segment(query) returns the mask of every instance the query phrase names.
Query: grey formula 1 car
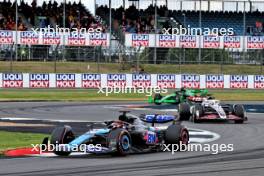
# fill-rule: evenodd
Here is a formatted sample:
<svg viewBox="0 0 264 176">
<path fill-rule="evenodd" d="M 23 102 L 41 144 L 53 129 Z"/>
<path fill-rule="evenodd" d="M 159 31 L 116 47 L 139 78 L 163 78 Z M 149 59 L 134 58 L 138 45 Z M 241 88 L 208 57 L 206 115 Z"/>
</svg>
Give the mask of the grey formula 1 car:
<svg viewBox="0 0 264 176">
<path fill-rule="evenodd" d="M 242 123 L 247 120 L 246 112 L 245 111 L 243 105 L 237 104 L 221 104 L 219 100 L 211 99 L 204 99 L 201 103 L 197 103 L 190 107 L 191 116 L 190 120 L 196 123 L 205 120 L 224 120 L 233 121 L 236 123 Z"/>
</svg>

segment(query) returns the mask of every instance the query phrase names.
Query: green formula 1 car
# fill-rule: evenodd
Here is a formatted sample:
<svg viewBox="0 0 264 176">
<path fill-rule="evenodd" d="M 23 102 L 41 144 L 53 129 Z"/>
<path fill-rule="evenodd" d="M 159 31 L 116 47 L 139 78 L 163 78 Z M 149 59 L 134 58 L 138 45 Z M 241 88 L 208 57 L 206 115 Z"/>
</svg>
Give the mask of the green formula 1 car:
<svg viewBox="0 0 264 176">
<path fill-rule="evenodd" d="M 164 96 L 163 96 L 160 94 L 155 94 L 154 97 L 155 98 L 149 97 L 148 103 L 154 103 L 157 105 L 159 105 L 163 103 L 175 104 L 178 105 L 178 109 L 180 117 L 186 120 L 188 120 L 191 114 L 190 107 L 194 105 L 195 104 L 201 104 L 204 99 L 213 99 L 213 97 L 211 97 L 211 94 L 209 94 L 207 89 L 185 89 L 183 88 L 171 94 Z"/>
<path fill-rule="evenodd" d="M 157 105 L 159 105 L 163 103 L 175 104 L 179 104 L 187 101 L 188 99 L 186 98 L 190 97 L 194 97 L 192 98 L 198 97 L 196 98 L 203 97 L 207 97 L 209 96 L 208 91 L 207 89 L 186 89 L 182 88 L 180 90 L 168 95 L 164 96 L 163 96 L 160 94 L 156 94 L 155 93 L 154 98 L 150 97 L 149 98 L 148 102 L 150 103 L 154 103 Z"/>
</svg>

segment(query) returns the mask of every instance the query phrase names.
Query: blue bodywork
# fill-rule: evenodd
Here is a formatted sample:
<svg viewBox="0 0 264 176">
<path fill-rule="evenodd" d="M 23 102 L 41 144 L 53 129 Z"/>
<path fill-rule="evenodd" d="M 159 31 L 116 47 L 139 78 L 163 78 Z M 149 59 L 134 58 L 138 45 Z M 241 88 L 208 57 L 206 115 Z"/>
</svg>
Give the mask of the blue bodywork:
<svg viewBox="0 0 264 176">
<path fill-rule="evenodd" d="M 108 129 L 96 129 L 89 131 L 80 136 L 76 138 L 68 144 L 65 144 L 64 147 L 68 151 L 73 151 L 76 147 L 77 146 L 81 146 L 79 145 L 83 144 L 90 139 L 96 135 L 103 135 L 109 133 L 110 130 Z M 100 151 L 87 151 L 89 154 L 89 152 L 92 153 L 100 153 L 107 152 L 111 149 L 106 148 L 102 148 L 102 150 Z"/>
<path fill-rule="evenodd" d="M 150 115 L 146 115 L 142 118 L 141 119 L 146 122 L 149 123 L 165 123 L 170 122 L 176 119 L 177 118 L 173 115 L 160 115 L 148 114 Z"/>
</svg>

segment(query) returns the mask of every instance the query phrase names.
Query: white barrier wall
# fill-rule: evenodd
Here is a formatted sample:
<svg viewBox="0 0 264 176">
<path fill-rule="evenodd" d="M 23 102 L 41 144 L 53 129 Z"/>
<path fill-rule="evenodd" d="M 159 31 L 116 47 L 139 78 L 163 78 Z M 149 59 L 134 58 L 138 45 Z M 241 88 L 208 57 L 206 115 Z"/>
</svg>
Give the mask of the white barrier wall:
<svg viewBox="0 0 264 176">
<path fill-rule="evenodd" d="M 18 73 L 0 73 L 0 88 L 88 88 L 111 87 L 142 87 L 146 88 L 151 87 L 172 88 L 208 88 L 213 89 L 215 88 L 220 89 L 224 88 L 229 89 L 264 89 L 264 75 L 213 75 L 179 74 L 91 74 L 87 73 L 83 74 L 78 74 L 62 73 L 56 74 L 52 73 L 48 74 L 40 74 Z"/>
<path fill-rule="evenodd" d="M 109 46 L 110 40 L 110 34 L 106 33 L 87 33 L 83 34 L 81 33 L 77 34 L 73 33 L 63 35 L 63 34 L 52 32 L 44 33 L 43 34 L 31 31 L 18 31 L 17 34 L 17 42 L 18 44 L 29 45 L 56 45 L 77 46 Z M 0 45 L 3 44 L 15 44 L 16 42 L 16 32 L 14 31 L 0 30 Z"/>
<path fill-rule="evenodd" d="M 245 41 L 243 36 L 212 36 L 178 35 L 170 35 L 156 34 L 158 35 L 152 34 L 126 34 L 126 40 L 125 45 L 131 47 L 138 47 L 140 46 L 145 47 L 149 47 L 170 48 L 212 48 L 218 49 L 223 48 L 230 48 L 242 50 L 243 48 L 250 49 L 264 49 L 264 36 L 245 36 Z"/>
<path fill-rule="evenodd" d="M 264 49 L 264 36 L 245 36 L 245 38 L 242 36 L 209 36 L 187 35 L 183 35 L 145 34 L 125 34 L 125 41 L 126 39 L 125 45 L 129 47 L 140 47 L 138 46 L 147 47 L 174 48 L 213 48 L 217 49 L 221 48 L 246 49 Z M 0 30 L 0 45 L 9 44 L 15 44 L 17 39 L 17 44 L 30 45 L 55 45 L 78 46 L 109 46 L 110 42 L 110 33 L 72 33 L 63 35 L 63 34 L 54 32 L 42 33 L 30 31 L 17 31 L 19 32 L 4 30 Z"/>
</svg>

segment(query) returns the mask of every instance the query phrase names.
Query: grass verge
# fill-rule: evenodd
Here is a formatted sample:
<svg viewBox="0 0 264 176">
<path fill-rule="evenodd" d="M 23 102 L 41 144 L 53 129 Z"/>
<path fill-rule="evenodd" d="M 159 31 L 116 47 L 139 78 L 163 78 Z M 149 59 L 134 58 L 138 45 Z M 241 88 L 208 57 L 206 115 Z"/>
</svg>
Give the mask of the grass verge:
<svg viewBox="0 0 264 176">
<path fill-rule="evenodd" d="M 37 73 L 50 73 L 55 72 L 62 73 L 88 73 L 86 72 L 93 73 L 131 73 L 132 64 L 124 64 L 122 65 L 118 63 L 99 63 L 99 64 L 92 62 L 57 62 L 55 70 L 55 62 L 15 62 L 11 63 L 6 61 L 0 61 L 0 72 L 10 72 L 12 67 L 12 72 Z M 223 66 L 216 64 L 187 64 L 183 65 L 173 64 L 159 64 L 155 65 L 151 64 L 142 64 L 139 66 L 143 67 L 146 73 L 177 73 L 175 74 L 184 73 L 209 74 L 221 74 L 219 73 L 228 74 L 264 74 L 264 66 L 260 65 L 223 65 Z"/>
<path fill-rule="evenodd" d="M 10 149 L 20 148 L 25 147 L 32 147 L 31 144 L 39 144 L 42 142 L 43 138 L 47 136 L 48 135 L 35 133 L 30 133 L 14 132 L 0 131 L 0 157 L 3 153 L 3 151 Z"/>
<path fill-rule="evenodd" d="M 64 90 L 58 89 L 0 89 L 0 101 L 85 101 L 83 102 L 92 101 L 143 101 L 147 102 L 147 94 L 131 93 L 125 93 L 127 94 L 119 93 L 106 95 L 98 92 L 98 90 L 78 89 L 62 89 Z M 220 100 L 237 101 L 264 101 L 264 90 L 225 90 L 209 90 L 209 92 L 213 94 L 213 96 Z"/>
</svg>

